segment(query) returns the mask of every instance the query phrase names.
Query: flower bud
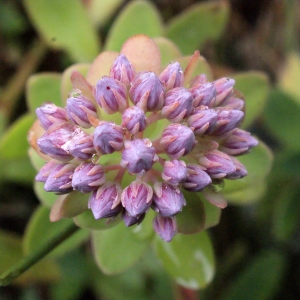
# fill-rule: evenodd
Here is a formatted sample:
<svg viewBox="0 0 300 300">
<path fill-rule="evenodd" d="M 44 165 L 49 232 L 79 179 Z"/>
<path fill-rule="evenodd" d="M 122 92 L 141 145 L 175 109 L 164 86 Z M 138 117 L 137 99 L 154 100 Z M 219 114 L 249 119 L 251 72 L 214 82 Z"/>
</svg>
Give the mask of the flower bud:
<svg viewBox="0 0 300 300">
<path fill-rule="evenodd" d="M 245 177 L 248 173 L 245 167 L 239 160 L 234 157 L 231 157 L 231 159 L 234 164 L 236 168 L 236 171 L 230 174 L 225 177 L 227 179 L 239 179 Z"/>
<path fill-rule="evenodd" d="M 178 187 L 175 187 L 167 183 L 163 182 L 164 183 L 157 183 L 154 185 L 154 189 L 153 202 L 152 208 L 156 211 L 162 216 L 165 217 L 169 217 L 175 215 L 181 211 L 183 206 L 187 204 L 186 203 L 184 197 L 182 193 Z"/>
<path fill-rule="evenodd" d="M 45 164 L 44 165 L 39 171 L 35 178 L 36 181 L 41 182 L 46 182 L 47 179 L 50 173 L 54 167 L 58 165 L 58 162 L 54 161 L 55 160 L 51 160 Z"/>
<path fill-rule="evenodd" d="M 105 182 L 105 175 L 103 169 L 103 168 L 100 164 L 86 163 L 81 163 L 75 170 L 72 179 L 72 185 L 74 190 L 77 190 L 83 193 L 87 193 L 92 191 L 96 189 Z"/>
<path fill-rule="evenodd" d="M 200 84 L 204 84 L 208 82 L 207 79 L 207 78 L 206 74 L 201 74 L 196 76 L 191 80 L 190 85 L 191 89 L 192 88 Z"/>
<path fill-rule="evenodd" d="M 239 110 L 243 111 L 244 109 L 244 100 L 241 99 L 237 97 L 232 96 L 228 96 L 221 104 L 221 107 L 223 107 L 227 109 L 234 110 Z"/>
<path fill-rule="evenodd" d="M 235 80 L 233 79 L 223 77 L 213 82 L 215 85 L 217 94 L 216 97 L 215 106 L 217 106 L 232 92 L 234 84 L 235 84 Z"/>
<path fill-rule="evenodd" d="M 121 126 L 114 124 L 116 123 L 102 121 L 99 124 L 95 129 L 93 143 L 95 148 L 98 153 L 103 154 L 109 154 L 122 149 L 123 147 L 124 132 Z"/>
<path fill-rule="evenodd" d="M 38 118 L 40 121 L 42 127 L 46 130 L 52 125 L 59 122 L 64 122 L 68 121 L 65 109 L 60 107 L 58 107 L 54 104 L 50 102 L 46 102 L 42 104 L 42 106 L 36 109 L 36 114 Z"/>
<path fill-rule="evenodd" d="M 72 137 L 76 127 L 68 122 L 61 122 L 52 125 L 48 129 L 38 140 L 37 143 L 41 151 L 46 154 L 55 159 L 62 161 L 70 161 L 73 157 L 68 152 L 60 147 L 69 141 Z"/>
<path fill-rule="evenodd" d="M 216 150 L 209 152 L 200 157 L 199 162 L 200 166 L 202 166 L 209 175 L 211 178 L 215 179 L 222 178 L 236 171 L 236 168 L 230 157 L 225 153 L 217 150 Z"/>
<path fill-rule="evenodd" d="M 129 91 L 130 96 L 132 103 L 145 111 L 158 111 L 163 107 L 164 103 L 164 89 L 162 84 L 156 75 L 152 72 L 142 72 L 137 74 L 135 78 L 133 79 L 131 87 Z"/>
<path fill-rule="evenodd" d="M 123 206 L 129 214 L 129 215 L 133 217 L 137 217 L 141 215 L 147 211 L 150 207 L 152 202 L 153 192 L 152 188 L 148 184 L 138 181 L 133 181 L 129 186 L 124 189 L 121 195 L 121 201 Z"/>
<path fill-rule="evenodd" d="M 184 78 L 183 71 L 179 63 L 177 62 L 173 62 L 175 63 L 170 63 L 163 71 L 159 76 L 159 79 L 162 83 L 165 88 L 166 92 L 167 91 L 174 88 L 179 87 L 183 85 Z"/>
<path fill-rule="evenodd" d="M 119 81 L 109 77 L 103 75 L 102 79 L 98 80 L 94 89 L 94 96 L 97 102 L 104 111 L 109 114 L 112 114 L 119 111 L 123 111 L 126 107 L 127 100 L 126 89 L 125 85 Z"/>
<path fill-rule="evenodd" d="M 217 109 L 217 120 L 214 127 L 207 131 L 207 134 L 210 134 L 215 136 L 219 136 L 224 134 L 232 130 L 238 126 L 241 122 L 245 114 L 241 111 L 237 110 L 219 109 L 218 111 Z"/>
<path fill-rule="evenodd" d="M 196 108 L 200 106 L 209 106 L 207 107 L 211 108 L 214 106 L 216 94 L 216 89 L 214 84 L 212 83 L 202 83 L 204 84 L 199 84 L 195 86 L 190 89 L 190 93 L 192 94 L 193 100 L 193 107 Z"/>
<path fill-rule="evenodd" d="M 182 87 L 177 87 L 179 88 L 174 88 L 167 92 L 164 105 L 161 111 L 162 116 L 166 117 L 169 121 L 176 123 L 189 116 L 192 110 L 192 104 L 193 100 L 192 95 L 188 90 Z"/>
<path fill-rule="evenodd" d="M 152 145 L 150 140 L 146 139 L 142 140 L 143 139 L 136 139 L 132 141 L 125 141 L 125 148 L 122 153 L 122 159 L 120 165 L 125 168 L 127 168 L 128 172 L 135 174 L 139 173 L 143 171 L 149 171 L 152 167 L 153 164 L 158 158 L 156 154 L 155 149 Z"/>
<path fill-rule="evenodd" d="M 92 193 L 89 199 L 88 206 L 92 211 L 95 219 L 107 218 L 116 216 L 121 212 L 122 208 L 120 203 L 120 199 L 121 189 L 119 185 L 111 182 L 107 182 Z"/>
<path fill-rule="evenodd" d="M 72 164 L 58 164 L 53 168 L 49 174 L 44 186 L 44 189 L 48 192 L 53 192 L 59 194 L 65 194 L 70 192 L 73 190 L 72 185 L 72 176 L 74 172 L 74 170 L 76 166 Z"/>
<path fill-rule="evenodd" d="M 169 156 L 169 157 L 173 159 L 177 159 L 189 153 L 193 148 L 196 142 L 194 134 L 192 130 L 185 125 L 177 124 L 170 124 L 163 132 L 160 144 Z"/>
<path fill-rule="evenodd" d="M 160 235 L 162 239 L 168 242 L 170 242 L 177 233 L 177 225 L 175 217 L 163 217 L 158 215 L 158 216 L 155 217 L 153 221 L 153 227 L 156 233 Z"/>
<path fill-rule="evenodd" d="M 79 128 L 77 128 L 74 132 L 71 139 L 61 146 L 61 148 L 74 157 L 80 160 L 87 160 L 91 158 L 96 152 L 94 148 L 93 141 L 93 137 Z"/>
<path fill-rule="evenodd" d="M 66 106 L 66 110 L 68 118 L 76 125 L 78 125 L 84 128 L 89 128 L 92 126 L 89 120 L 89 117 L 92 117 L 97 118 L 97 111 L 95 105 L 87 97 L 83 96 L 82 92 L 80 90 L 74 89 L 70 94 L 68 100 L 67 98 Z"/>
<path fill-rule="evenodd" d="M 188 175 L 185 181 L 182 186 L 185 189 L 192 192 L 197 192 L 201 190 L 207 186 L 212 183 L 211 177 L 203 170 L 203 168 L 198 165 L 194 164 L 189 164 L 188 166 L 187 164 L 187 169 Z"/>
<path fill-rule="evenodd" d="M 138 225 L 143 221 L 145 217 L 145 213 L 141 214 L 140 216 L 136 217 L 131 216 L 124 208 L 123 212 L 122 217 L 125 225 L 128 227 L 132 226 L 136 224 Z"/>
<path fill-rule="evenodd" d="M 135 73 L 134 67 L 126 57 L 125 55 L 121 54 L 115 59 L 115 60 L 110 70 L 110 77 L 111 77 L 121 82 L 126 86 L 128 87 L 130 82 L 131 82 L 134 77 Z"/>
<path fill-rule="evenodd" d="M 170 161 L 165 161 L 164 166 L 164 168 L 162 174 L 162 179 L 167 182 L 173 185 L 177 185 L 181 183 L 186 179 L 187 175 L 187 170 L 186 165 L 184 161 L 174 160 Z"/>
<path fill-rule="evenodd" d="M 142 131 L 146 128 L 146 118 L 145 114 L 143 110 L 136 106 L 131 106 L 125 110 L 122 116 L 122 122 L 121 126 L 126 128 L 131 134 L 135 134 Z"/>
<path fill-rule="evenodd" d="M 198 108 L 194 110 L 187 120 L 189 127 L 193 130 L 195 134 L 200 136 L 205 135 L 206 131 L 211 131 L 214 127 L 217 120 L 217 114 L 215 110 L 213 109 L 207 109 L 209 108 L 203 106 Z"/>
<path fill-rule="evenodd" d="M 258 141 L 254 138 L 252 137 L 250 133 L 244 130 L 240 129 L 236 129 L 220 143 L 220 150 L 230 155 L 241 155 L 246 153 L 252 148 L 258 145 Z"/>
</svg>

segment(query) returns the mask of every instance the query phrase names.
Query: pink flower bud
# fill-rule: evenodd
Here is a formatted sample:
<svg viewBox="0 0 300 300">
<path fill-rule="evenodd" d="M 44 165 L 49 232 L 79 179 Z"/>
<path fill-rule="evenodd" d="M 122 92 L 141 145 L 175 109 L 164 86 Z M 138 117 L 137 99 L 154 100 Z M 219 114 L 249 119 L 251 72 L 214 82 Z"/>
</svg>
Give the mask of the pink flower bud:
<svg viewBox="0 0 300 300">
<path fill-rule="evenodd" d="M 174 216 L 175 215 L 181 211 L 183 206 L 187 204 L 186 203 L 184 197 L 182 193 L 178 187 L 175 187 L 167 183 L 163 182 L 164 183 L 157 183 L 154 185 L 154 189 L 153 202 L 152 208 L 160 214 L 161 216 L 166 217 Z"/>
<path fill-rule="evenodd" d="M 40 121 L 42 127 L 46 130 L 52 125 L 59 122 L 63 122 L 68 121 L 65 109 L 64 108 L 58 107 L 54 104 L 50 102 L 45 102 L 42 106 L 36 109 L 36 114 L 38 118 Z"/>
<path fill-rule="evenodd" d="M 75 169 L 72 180 L 72 185 L 74 190 L 77 190 L 83 193 L 87 193 L 92 191 L 96 189 L 105 182 L 105 175 L 103 169 L 103 168 L 100 164 L 86 163 L 82 163 Z"/>
<path fill-rule="evenodd" d="M 92 210 L 95 219 L 107 218 L 114 217 L 120 213 L 122 209 L 120 202 L 121 188 L 118 184 L 110 183 L 112 182 L 107 182 L 92 193 L 89 199 L 88 207 Z"/>
<path fill-rule="evenodd" d="M 156 154 L 155 149 L 152 145 L 150 140 L 146 139 L 142 140 L 143 139 L 136 139 L 132 141 L 125 141 L 125 148 L 122 153 L 122 160 L 120 164 L 122 167 L 127 168 L 128 172 L 135 174 L 139 173 L 143 171 L 149 171 L 152 167 L 153 164 L 158 158 Z"/>
<path fill-rule="evenodd" d="M 92 101 L 87 98 L 83 95 L 81 91 L 76 89 L 71 92 L 68 99 L 67 98 L 66 106 L 66 110 L 68 118 L 76 125 L 78 125 L 84 128 L 89 128 L 92 126 L 89 120 L 89 117 L 96 118 L 97 118 L 97 111 L 95 106 Z"/>
<path fill-rule="evenodd" d="M 145 114 L 143 110 L 136 106 L 131 106 L 125 110 L 122 116 L 122 122 L 121 126 L 125 127 L 131 134 L 135 134 L 142 131 L 146 128 L 146 118 Z"/>
<path fill-rule="evenodd" d="M 201 74 L 196 76 L 191 80 L 190 85 L 191 89 L 192 88 L 200 84 L 203 84 L 208 82 L 207 79 L 207 78 L 206 74 Z"/>
<path fill-rule="evenodd" d="M 98 153 L 103 154 L 109 154 L 122 149 L 123 147 L 124 132 L 121 126 L 114 124 L 116 123 L 102 121 L 99 124 L 96 128 L 94 132 L 94 138 L 93 143 L 95 148 Z"/>
<path fill-rule="evenodd" d="M 217 94 L 216 97 L 215 105 L 217 106 L 232 92 L 235 81 L 234 79 L 226 78 L 225 77 L 214 81 L 213 83 L 215 84 Z"/>
<path fill-rule="evenodd" d="M 153 227 L 156 233 L 160 235 L 162 239 L 168 242 L 170 242 L 177 233 L 177 225 L 175 217 L 163 217 L 158 215 L 158 216 L 155 217 L 153 221 Z"/>
<path fill-rule="evenodd" d="M 73 190 L 72 185 L 72 176 L 74 172 L 74 170 L 76 166 L 72 164 L 59 164 L 53 168 L 49 174 L 44 186 L 44 189 L 48 192 L 53 192 L 59 194 L 65 194 L 70 192 Z"/>
<path fill-rule="evenodd" d="M 165 161 L 164 166 L 164 168 L 162 174 L 162 179 L 167 182 L 173 185 L 177 185 L 181 183 L 186 179 L 187 175 L 187 170 L 186 165 L 184 161 L 174 160 L 170 161 Z"/>
<path fill-rule="evenodd" d="M 130 82 L 131 82 L 134 77 L 135 73 L 134 67 L 133 66 L 126 57 L 125 55 L 121 54 L 115 59 L 115 60 L 110 70 L 110 77 L 111 77 L 118 80 L 128 87 Z"/>
<path fill-rule="evenodd" d="M 145 111 L 158 111 L 163 107 L 164 103 L 164 89 L 162 84 L 156 75 L 152 72 L 141 72 L 136 75 L 132 82 L 129 92 L 132 103 Z"/>
<path fill-rule="evenodd" d="M 196 142 L 194 134 L 192 130 L 185 125 L 177 124 L 170 124 L 163 132 L 160 144 L 169 156 L 169 157 L 173 159 L 177 159 L 189 153 L 193 148 Z"/>
<path fill-rule="evenodd" d="M 193 192 L 197 192 L 201 190 L 207 186 L 212 183 L 211 177 L 203 170 L 203 168 L 198 165 L 194 164 L 188 164 L 187 167 L 188 176 L 183 184 L 183 188 L 189 191 Z"/>
<path fill-rule="evenodd" d="M 138 217 L 147 211 L 150 207 L 152 202 L 153 192 L 152 188 L 148 184 L 141 182 L 137 181 L 133 181 L 129 186 L 124 189 L 121 195 L 121 201 L 123 206 L 129 214 L 130 216 L 134 217 Z"/>
<path fill-rule="evenodd" d="M 199 84 L 191 88 L 190 91 L 193 97 L 193 107 L 196 108 L 200 106 L 209 106 L 207 107 L 211 108 L 214 106 L 216 94 L 216 89 L 214 84 L 212 83 L 202 83 L 204 84 Z"/>
<path fill-rule="evenodd" d="M 119 81 L 109 77 L 103 75 L 102 79 L 98 80 L 94 89 L 94 96 L 97 102 L 100 106 L 106 113 L 111 114 L 115 113 L 119 111 L 122 112 L 126 107 L 127 100 L 126 89 L 125 85 Z"/>
<path fill-rule="evenodd" d="M 146 214 L 144 213 L 137 217 L 135 217 L 131 216 L 124 208 L 123 212 L 122 217 L 125 225 L 128 227 L 132 226 L 136 224 L 139 225 L 144 219 Z"/>
<path fill-rule="evenodd" d="M 51 160 L 45 164 L 39 171 L 35 178 L 36 181 L 41 182 L 46 182 L 47 179 L 50 173 L 54 167 L 58 165 L 58 162 L 53 160 Z"/>
<path fill-rule="evenodd" d="M 175 63 L 170 63 L 163 71 L 159 76 L 159 78 L 165 88 L 166 92 L 167 91 L 176 87 L 179 87 L 183 85 L 184 78 L 183 71 L 179 63 L 177 62 L 173 62 Z"/>
<path fill-rule="evenodd" d="M 244 165 L 238 160 L 234 157 L 231 157 L 231 159 L 234 164 L 236 168 L 236 171 L 232 173 L 227 175 L 225 178 L 228 179 L 239 179 L 245 177 L 248 173 Z"/>
</svg>

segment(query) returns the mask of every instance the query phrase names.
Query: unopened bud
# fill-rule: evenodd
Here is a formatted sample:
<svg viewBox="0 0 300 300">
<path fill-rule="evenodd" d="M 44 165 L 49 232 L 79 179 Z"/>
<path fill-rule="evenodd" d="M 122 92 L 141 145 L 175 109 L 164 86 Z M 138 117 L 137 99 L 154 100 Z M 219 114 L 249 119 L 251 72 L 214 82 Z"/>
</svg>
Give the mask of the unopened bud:
<svg viewBox="0 0 300 300">
<path fill-rule="evenodd" d="M 191 89 L 192 88 L 200 84 L 203 84 L 208 82 L 206 74 L 201 74 L 196 76 L 191 80 L 190 85 Z"/>
<path fill-rule="evenodd" d="M 134 67 L 133 66 L 126 57 L 125 55 L 121 54 L 115 59 L 115 60 L 110 70 L 110 77 L 111 77 L 118 80 L 128 87 L 130 82 L 131 82 L 134 77 L 135 73 Z"/>
<path fill-rule="evenodd" d="M 219 106 L 226 97 L 232 92 L 235 81 L 234 79 L 228 78 L 223 77 L 213 82 L 215 84 L 216 90 L 216 97 L 215 106 Z"/>
<path fill-rule="evenodd" d="M 146 214 L 144 213 L 137 217 L 135 217 L 131 216 L 124 208 L 123 212 L 122 217 L 125 225 L 128 227 L 132 226 L 136 224 L 139 225 L 144 219 Z"/>
<path fill-rule="evenodd" d="M 234 157 L 231 157 L 231 159 L 234 164 L 236 168 L 236 171 L 232 172 L 234 173 L 229 174 L 224 178 L 228 179 L 239 179 L 245 177 L 248 173 L 245 167 L 239 160 Z"/>
<path fill-rule="evenodd" d="M 58 162 L 53 160 L 51 160 L 45 164 L 39 171 L 35 178 L 36 181 L 41 182 L 46 182 L 47 179 L 50 173 L 54 167 L 58 165 Z"/>
<path fill-rule="evenodd" d="M 163 71 L 159 76 L 159 78 L 165 88 L 166 91 L 169 91 L 171 89 L 182 86 L 183 84 L 184 78 L 183 71 L 179 63 L 177 62 L 173 62 L 175 63 L 170 63 Z"/>
<path fill-rule="evenodd" d="M 121 126 L 126 128 L 131 134 L 135 134 L 142 131 L 146 128 L 146 118 L 145 114 L 143 110 L 136 106 L 132 106 L 128 108 L 127 108 L 122 115 L 122 122 Z"/>
<path fill-rule="evenodd" d="M 186 180 L 187 174 L 187 170 L 186 165 L 184 161 L 174 160 L 170 161 L 166 161 L 165 160 L 164 167 L 162 174 L 162 179 L 167 182 L 173 185 L 177 185 L 181 183 Z"/>
<path fill-rule="evenodd" d="M 163 217 L 159 215 L 155 217 L 153 221 L 153 227 L 156 233 L 160 235 L 162 239 L 168 242 L 170 242 L 177 233 L 177 225 L 175 217 Z"/>
<path fill-rule="evenodd" d="M 207 106 L 211 109 L 214 105 L 216 96 L 216 89 L 214 84 L 212 83 L 202 83 L 204 84 L 199 84 L 190 89 L 190 93 L 192 94 L 193 100 L 193 107 L 196 108 L 200 106 Z"/>
<path fill-rule="evenodd" d="M 188 164 L 187 167 L 188 176 L 183 184 L 183 188 L 189 191 L 193 192 L 197 192 L 203 189 L 207 186 L 212 183 L 211 177 L 203 170 L 203 168 L 198 165 L 194 164 Z"/>
</svg>

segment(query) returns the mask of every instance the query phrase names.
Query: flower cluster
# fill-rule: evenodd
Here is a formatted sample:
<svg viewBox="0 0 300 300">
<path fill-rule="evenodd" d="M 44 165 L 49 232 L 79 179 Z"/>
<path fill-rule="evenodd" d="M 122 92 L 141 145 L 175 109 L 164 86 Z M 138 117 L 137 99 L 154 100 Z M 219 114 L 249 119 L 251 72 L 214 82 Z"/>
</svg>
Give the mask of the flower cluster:
<svg viewBox="0 0 300 300">
<path fill-rule="evenodd" d="M 246 153 L 258 143 L 248 132 L 238 128 L 244 117 L 244 102 L 233 88 L 235 81 L 226 77 L 208 83 L 206 76 L 202 74 L 194 78 L 189 84 L 188 88 L 184 87 L 184 71 L 178 62 L 170 63 L 159 76 L 152 72 L 136 72 L 132 64 L 122 53 L 116 59 L 111 67 L 110 74 L 99 79 L 89 94 L 77 88 L 70 92 L 64 109 L 49 102 L 44 104 L 35 111 L 45 132 L 37 141 L 38 149 L 50 158 L 36 176 L 36 180 L 44 183 L 44 190 L 60 194 L 70 193 L 74 190 L 84 193 L 90 193 L 88 206 L 92 211 L 95 219 L 112 218 L 120 214 L 128 227 L 141 222 L 150 208 L 157 212 L 153 225 L 155 231 L 166 241 L 171 241 L 177 231 L 176 216 L 186 203 L 182 189 L 192 192 L 199 192 L 215 182 L 224 179 L 238 179 L 248 174 L 245 168 L 235 157 Z M 103 114 L 112 116 L 118 113 L 121 117 L 119 123 L 102 119 Z M 106 159 L 102 164 L 102 158 L 110 156 L 114 159 Z M 156 137 L 152 135 L 156 129 Z M 166 127 L 160 128 L 162 124 Z"/>
</svg>

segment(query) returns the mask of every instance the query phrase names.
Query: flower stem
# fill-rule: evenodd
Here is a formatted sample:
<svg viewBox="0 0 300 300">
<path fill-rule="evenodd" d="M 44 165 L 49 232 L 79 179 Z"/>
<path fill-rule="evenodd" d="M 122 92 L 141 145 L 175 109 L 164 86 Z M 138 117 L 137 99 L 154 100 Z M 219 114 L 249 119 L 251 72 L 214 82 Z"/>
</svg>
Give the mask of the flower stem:
<svg viewBox="0 0 300 300">
<path fill-rule="evenodd" d="M 73 223 L 65 227 L 62 231 L 57 234 L 53 236 L 45 243 L 41 245 L 32 253 L 25 257 L 0 276 L 0 286 L 6 286 L 10 284 L 14 280 L 21 275 L 27 270 L 53 250 L 57 246 L 68 238 L 75 232 L 80 229 Z"/>
</svg>

